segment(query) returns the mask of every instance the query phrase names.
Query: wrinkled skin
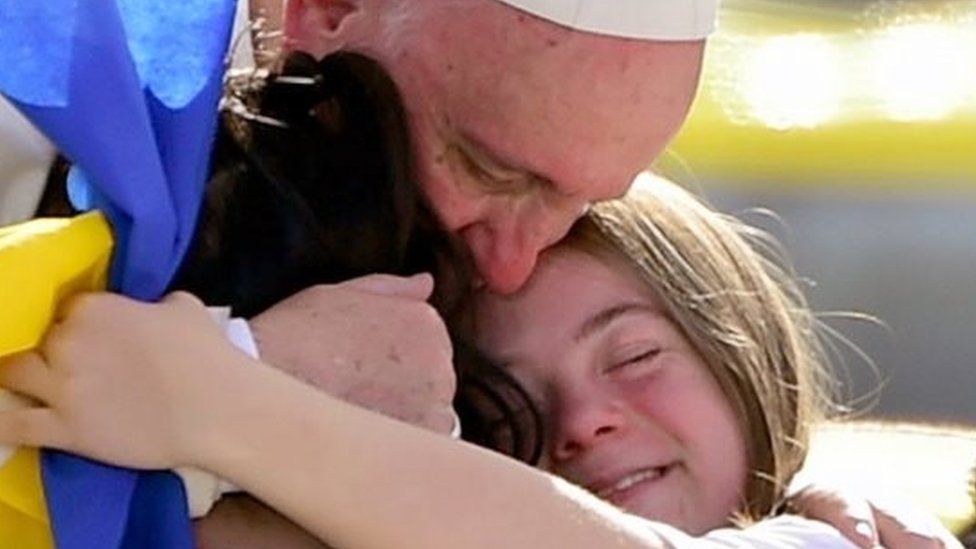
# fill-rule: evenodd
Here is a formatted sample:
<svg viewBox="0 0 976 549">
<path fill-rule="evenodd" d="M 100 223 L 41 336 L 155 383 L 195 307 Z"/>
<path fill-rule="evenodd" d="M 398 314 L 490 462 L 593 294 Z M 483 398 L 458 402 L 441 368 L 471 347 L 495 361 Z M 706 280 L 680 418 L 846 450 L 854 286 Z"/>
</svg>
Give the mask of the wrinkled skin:
<svg viewBox="0 0 976 549">
<path fill-rule="evenodd" d="M 307 289 L 276 305 L 252 320 L 251 327 L 264 361 L 343 400 L 436 432 L 451 433 L 454 421 L 452 407 L 455 385 L 451 346 L 445 327 L 435 310 L 425 302 L 432 290 L 432 280 L 428 274 L 406 279 L 382 275 L 374 275 L 332 286 L 318 286 Z M 305 330 L 309 326 L 313 327 L 310 340 L 301 345 L 291 345 L 291 334 Z M 314 326 L 333 326 L 338 329 L 316 332 Z"/>
</svg>

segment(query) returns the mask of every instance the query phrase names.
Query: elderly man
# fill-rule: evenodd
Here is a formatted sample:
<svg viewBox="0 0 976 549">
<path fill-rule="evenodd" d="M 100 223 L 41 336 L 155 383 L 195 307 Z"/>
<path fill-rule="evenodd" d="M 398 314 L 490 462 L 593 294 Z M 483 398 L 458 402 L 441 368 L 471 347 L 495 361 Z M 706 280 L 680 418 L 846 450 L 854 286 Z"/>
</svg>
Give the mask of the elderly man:
<svg viewBox="0 0 976 549">
<path fill-rule="evenodd" d="M 358 0 L 288 0 L 283 24 L 273 1 L 252 0 L 253 12 L 265 18 L 264 28 L 285 27 L 285 48 L 305 50 L 320 56 L 340 48 L 362 52 L 383 63 L 401 89 L 413 127 L 421 185 L 444 227 L 464 238 L 486 283 L 497 291 L 513 291 L 529 276 L 538 251 L 559 239 L 590 202 L 622 194 L 634 176 L 655 158 L 684 119 L 697 85 L 705 37 L 714 23 L 716 0 L 599 2 L 519 0 L 422 1 Z"/>
<path fill-rule="evenodd" d="M 414 132 L 421 185 L 445 228 L 464 238 L 487 285 L 501 293 L 517 289 L 529 276 L 539 251 L 558 240 L 589 203 L 623 194 L 638 171 L 646 168 L 668 142 L 686 116 L 698 82 L 705 36 L 712 27 L 716 1 L 560 2 L 529 0 L 492 0 L 407 2 L 341 0 L 289 2 L 285 22 L 286 46 L 322 55 L 341 47 L 365 52 L 385 65 L 401 89 Z"/>
</svg>

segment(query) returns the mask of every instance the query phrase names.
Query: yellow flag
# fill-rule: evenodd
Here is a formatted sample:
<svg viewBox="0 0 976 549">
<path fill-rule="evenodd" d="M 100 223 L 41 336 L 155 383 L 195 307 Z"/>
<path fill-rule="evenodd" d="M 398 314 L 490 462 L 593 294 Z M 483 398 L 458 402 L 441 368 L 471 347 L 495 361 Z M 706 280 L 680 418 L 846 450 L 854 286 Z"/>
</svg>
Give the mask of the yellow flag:
<svg viewBox="0 0 976 549">
<path fill-rule="evenodd" d="M 95 212 L 68 219 L 40 219 L 0 229 L 0 357 L 34 348 L 42 339 L 63 299 L 76 293 L 104 289 L 113 245 L 110 229 L 102 214 Z M 49 549 L 54 546 L 41 482 L 38 450 L 31 448 L 12 449 L 0 447 L 0 547 L 16 547 L 22 549 Z M 0 409 L 23 405 L 14 395 L 0 389 Z"/>
</svg>

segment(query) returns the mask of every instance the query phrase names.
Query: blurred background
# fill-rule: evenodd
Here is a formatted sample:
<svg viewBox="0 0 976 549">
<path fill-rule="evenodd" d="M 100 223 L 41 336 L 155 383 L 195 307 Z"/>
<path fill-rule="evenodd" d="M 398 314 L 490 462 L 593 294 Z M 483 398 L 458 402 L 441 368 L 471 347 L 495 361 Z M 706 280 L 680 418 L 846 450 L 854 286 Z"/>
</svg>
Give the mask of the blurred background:
<svg viewBox="0 0 976 549">
<path fill-rule="evenodd" d="M 772 232 L 788 250 L 814 308 L 874 362 L 874 368 L 850 348 L 837 344 L 845 395 L 865 416 L 976 424 L 976 1 L 725 0 L 718 33 L 710 41 L 701 91 L 689 122 L 655 170 L 702 192 L 710 202 Z M 883 324 L 830 317 L 832 311 L 866 313 Z"/>
</svg>

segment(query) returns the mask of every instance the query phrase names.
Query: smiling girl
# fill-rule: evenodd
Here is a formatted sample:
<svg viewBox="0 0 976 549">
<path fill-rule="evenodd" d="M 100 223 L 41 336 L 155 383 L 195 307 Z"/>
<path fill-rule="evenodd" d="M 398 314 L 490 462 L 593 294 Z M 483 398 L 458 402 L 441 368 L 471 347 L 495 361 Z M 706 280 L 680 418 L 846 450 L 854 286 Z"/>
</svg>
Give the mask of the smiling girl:
<svg viewBox="0 0 976 549">
<path fill-rule="evenodd" d="M 822 416 L 828 402 L 821 384 L 825 365 L 814 331 L 815 322 L 795 284 L 749 245 L 750 228 L 718 214 L 675 185 L 663 180 L 657 180 L 623 199 L 596 206 L 563 243 L 546 252 L 528 285 L 514 296 L 483 295 L 476 301 L 472 333 L 479 349 L 514 376 L 532 396 L 543 422 L 543 450 L 539 466 L 579 485 L 633 513 L 701 533 L 727 524 L 733 515 L 755 519 L 769 515 L 805 456 L 809 426 Z"/>
</svg>

